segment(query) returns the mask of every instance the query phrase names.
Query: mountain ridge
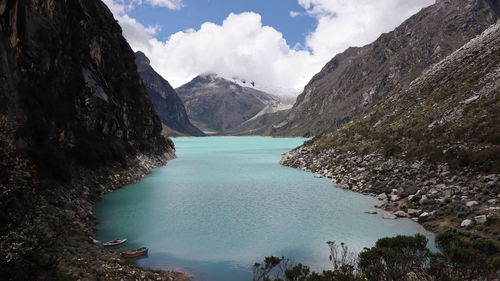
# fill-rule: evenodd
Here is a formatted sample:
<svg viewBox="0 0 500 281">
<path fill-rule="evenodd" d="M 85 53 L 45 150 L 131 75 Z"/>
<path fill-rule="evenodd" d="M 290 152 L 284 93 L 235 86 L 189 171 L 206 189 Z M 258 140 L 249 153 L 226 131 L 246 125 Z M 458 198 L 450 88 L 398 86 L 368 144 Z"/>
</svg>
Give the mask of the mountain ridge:
<svg viewBox="0 0 500 281">
<path fill-rule="evenodd" d="M 138 67 L 138 71 L 159 117 L 165 127 L 164 129 L 169 136 L 180 136 L 184 135 L 191 136 L 204 136 L 205 134 L 191 123 L 186 112 L 186 110 L 182 101 L 167 80 L 160 75 L 151 67 L 149 58 L 142 52 L 139 51 L 135 53 L 136 58 L 135 61 Z"/>
<path fill-rule="evenodd" d="M 205 73 L 196 77 L 186 84 L 176 89 L 180 97 L 185 104 L 189 117 L 194 123 L 208 134 L 226 134 L 241 124 L 263 114 L 277 111 L 288 108 L 282 103 L 281 98 L 249 87 L 243 86 L 220 76 L 214 73 Z"/>
<path fill-rule="evenodd" d="M 93 238 L 96 222 L 93 212 L 93 204 L 103 194 L 138 180 L 155 167 L 165 164 L 166 160 L 175 157 L 173 141 L 161 135 L 161 124 L 137 72 L 133 52 L 122 34 L 122 30 L 105 4 L 98 0 L 75 1 L 71 0 L 52 0 L 48 1 L 28 0 L 19 1 L 7 0 L 0 3 L 0 207 L 0 275 L 2 280 L 85 280 L 108 279 L 187 280 L 182 274 L 171 272 L 154 272 L 120 262 L 116 255 L 97 247 Z"/>
<path fill-rule="evenodd" d="M 383 34 L 374 42 L 363 47 L 353 47 L 334 57 L 306 86 L 303 93 L 299 95 L 291 111 L 281 125 L 274 129 L 272 135 L 277 136 L 310 136 L 318 134 L 325 130 L 338 127 L 364 112 L 378 102 L 407 85 L 421 74 L 425 69 L 453 52 L 495 22 L 498 17 L 498 0 L 463 0 L 457 1 L 443 0 L 420 11 L 391 32 Z"/>
<path fill-rule="evenodd" d="M 282 164 L 321 174 L 329 178 L 343 188 L 376 196 L 382 201 L 377 206 L 396 216 L 410 217 L 430 230 L 440 233 L 446 232 L 459 234 L 464 237 L 481 237 L 498 240 L 497 200 L 500 181 L 500 90 L 500 24 L 498 22 L 448 56 L 425 71 L 408 86 L 375 105 L 363 115 L 355 118 L 341 127 L 321 134 L 303 146 L 285 155 L 282 160 Z"/>
</svg>

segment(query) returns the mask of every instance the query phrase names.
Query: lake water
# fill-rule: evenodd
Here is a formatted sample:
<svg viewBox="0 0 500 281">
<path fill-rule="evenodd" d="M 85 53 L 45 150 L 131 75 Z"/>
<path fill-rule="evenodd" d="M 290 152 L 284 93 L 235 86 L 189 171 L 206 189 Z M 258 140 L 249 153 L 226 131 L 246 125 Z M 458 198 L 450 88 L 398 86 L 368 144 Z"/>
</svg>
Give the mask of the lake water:
<svg viewBox="0 0 500 281">
<path fill-rule="evenodd" d="M 302 144 L 305 139 L 280 139 L 253 137 L 222 137 L 218 138 L 174 138 L 178 158 L 170 161 L 166 166 L 156 169 L 139 183 L 128 186 L 105 196 L 96 206 L 95 213 L 99 220 L 97 238 L 104 241 L 124 237 L 128 238 L 128 242 L 116 250 L 122 250 L 145 246 L 150 249 L 148 257 L 136 260 L 137 265 L 158 269 L 174 269 L 186 272 L 197 280 L 212 281 L 227 281 L 252 280 L 251 266 L 268 255 L 284 256 L 309 265 L 314 269 L 328 268 L 328 249 L 325 242 L 331 240 L 347 243 L 351 249 L 358 251 L 371 246 L 380 238 L 400 234 L 410 235 L 421 233 L 431 237 L 423 228 L 408 219 L 384 220 L 378 215 L 363 214 L 365 210 L 372 209 L 377 199 L 337 188 L 327 179 L 318 179 L 312 174 L 279 165 L 280 155 Z"/>
</svg>

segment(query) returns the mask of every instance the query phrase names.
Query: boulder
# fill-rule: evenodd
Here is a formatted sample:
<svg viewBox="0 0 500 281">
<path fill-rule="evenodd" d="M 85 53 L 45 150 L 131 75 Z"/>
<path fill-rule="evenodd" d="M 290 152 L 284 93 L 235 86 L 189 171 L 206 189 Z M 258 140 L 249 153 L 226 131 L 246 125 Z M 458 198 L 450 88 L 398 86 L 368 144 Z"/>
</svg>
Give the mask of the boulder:
<svg viewBox="0 0 500 281">
<path fill-rule="evenodd" d="M 497 182 L 498 180 L 498 176 L 494 174 L 490 174 L 492 175 L 488 175 L 484 177 L 484 181 L 487 182 Z"/>
<path fill-rule="evenodd" d="M 382 213 L 382 218 L 385 219 L 395 219 L 398 217 L 394 214 L 390 213 L 384 213 L 383 215 Z"/>
<path fill-rule="evenodd" d="M 398 195 L 394 194 L 392 194 L 391 197 L 391 201 L 398 201 L 400 198 Z"/>
<path fill-rule="evenodd" d="M 379 200 L 387 200 L 388 198 L 386 194 L 384 193 L 379 194 L 377 197 Z"/>
<path fill-rule="evenodd" d="M 419 216 L 422 212 L 422 210 L 416 209 L 408 209 L 407 212 L 408 215 L 411 216 Z"/>
<path fill-rule="evenodd" d="M 489 205 L 496 205 L 497 201 L 497 199 L 491 199 L 487 201 Z"/>
<path fill-rule="evenodd" d="M 397 217 L 406 217 L 408 216 L 406 212 L 400 210 L 394 213 Z"/>
<path fill-rule="evenodd" d="M 476 223 L 481 224 L 485 224 L 487 220 L 487 216 L 485 215 L 479 215 L 481 216 L 477 216 L 473 219 L 475 219 Z"/>
<path fill-rule="evenodd" d="M 487 189 L 488 188 L 495 188 L 496 187 L 496 183 L 492 181 L 488 182 L 486 184 Z"/>
<path fill-rule="evenodd" d="M 430 216 L 431 214 L 427 212 L 423 212 L 423 213 L 419 215 L 419 218 L 426 218 Z"/>
<path fill-rule="evenodd" d="M 466 219 L 462 221 L 460 226 L 463 227 L 468 227 L 472 225 L 473 223 L 473 221 L 469 219 Z"/>
<path fill-rule="evenodd" d="M 466 206 L 469 207 L 473 207 L 479 204 L 477 201 L 470 201 L 466 203 Z"/>
</svg>

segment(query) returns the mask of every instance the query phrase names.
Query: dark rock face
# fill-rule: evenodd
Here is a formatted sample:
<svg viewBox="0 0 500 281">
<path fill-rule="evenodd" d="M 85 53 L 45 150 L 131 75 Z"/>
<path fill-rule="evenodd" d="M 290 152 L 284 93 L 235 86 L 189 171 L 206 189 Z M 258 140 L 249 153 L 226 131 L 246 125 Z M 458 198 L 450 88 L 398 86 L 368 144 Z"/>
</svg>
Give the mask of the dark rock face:
<svg viewBox="0 0 500 281">
<path fill-rule="evenodd" d="M 359 48 L 351 48 L 333 58 L 308 84 L 284 122 L 273 131 L 273 135 L 283 135 L 304 136 L 316 135 L 327 129 L 336 128 L 358 116 L 386 97 L 406 87 L 428 67 L 444 58 L 483 31 L 497 20 L 499 12 L 498 0 L 443 0 L 421 11 L 406 21 L 392 32 L 384 34 L 372 44 Z"/>
<path fill-rule="evenodd" d="M 166 127 L 166 133 L 171 136 L 187 135 L 190 136 L 204 136 L 204 134 L 190 122 L 183 103 L 169 83 L 151 67 L 149 59 L 141 52 L 136 52 L 136 62 L 139 74 L 143 81 L 149 96 L 161 121 Z"/>
<path fill-rule="evenodd" d="M 122 35 L 121 29 L 106 6 L 100 0 L 2 0 L 0 4 L 0 210 L 0 280 L 56 280 L 139 279 L 144 270 L 121 267 L 117 257 L 100 250 L 88 242 L 95 226 L 91 205 L 103 193 L 138 179 L 153 167 L 162 164 L 169 157 L 173 156 L 173 143 L 161 135 L 162 127 L 138 75 L 133 52 Z M 131 276 L 119 276 L 122 269 Z"/>
<path fill-rule="evenodd" d="M 242 86 L 213 74 L 207 74 L 198 76 L 188 83 L 177 89 L 177 93 L 184 102 L 189 116 L 193 123 L 203 130 L 208 134 L 224 134 L 235 128 L 241 124 L 255 117 L 260 113 L 267 112 L 272 112 L 272 108 L 276 108 L 280 106 L 281 102 L 278 97 L 247 87 Z"/>
<path fill-rule="evenodd" d="M 133 53 L 121 33 L 121 29 L 105 5 L 100 1 L 74 1 L 53 0 L 49 1 L 3 1 L 1 8 L 0 62 L 2 82 L 0 86 L 1 114 L 17 126 L 16 141 L 18 147 L 25 151 L 48 176 L 63 177 L 65 172 L 47 162 L 56 152 L 61 161 L 77 161 L 83 164 L 94 165 L 121 159 L 128 152 L 167 152 L 168 146 L 161 134 L 161 124 L 148 97 L 137 73 Z"/>
</svg>

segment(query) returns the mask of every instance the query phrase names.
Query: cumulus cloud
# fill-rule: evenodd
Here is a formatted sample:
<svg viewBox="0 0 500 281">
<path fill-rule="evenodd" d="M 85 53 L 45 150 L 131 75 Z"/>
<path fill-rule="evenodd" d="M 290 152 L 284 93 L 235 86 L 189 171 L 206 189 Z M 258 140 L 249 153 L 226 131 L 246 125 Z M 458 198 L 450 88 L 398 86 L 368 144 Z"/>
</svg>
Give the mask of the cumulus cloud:
<svg viewBox="0 0 500 281">
<path fill-rule="evenodd" d="M 327 57 L 340 52 L 351 46 L 363 46 L 373 41 L 384 32 L 391 31 L 406 19 L 417 12 L 422 8 L 433 4 L 436 0 L 420 0 L 418 1 L 407 0 L 298 0 L 300 5 L 304 8 L 309 15 L 314 16 L 318 22 L 317 29 L 307 36 L 306 43 L 316 56 Z"/>
<path fill-rule="evenodd" d="M 249 12 L 238 14 L 230 14 L 221 26 L 213 23 L 205 23 L 197 30 L 191 30 L 175 33 L 165 42 L 161 42 L 153 38 L 149 40 L 151 48 L 143 50 L 151 59 L 153 67 L 163 75 L 175 86 L 179 86 L 200 73 L 213 72 L 226 77 L 239 77 L 256 82 L 257 86 L 274 91 L 278 90 L 285 93 L 296 94 L 307 82 L 317 69 L 317 63 L 309 52 L 305 50 L 296 50 L 289 47 L 282 34 L 273 28 L 262 24 L 262 20 L 259 14 Z"/>
<path fill-rule="evenodd" d="M 121 24 L 125 36 L 134 50 L 141 50 L 150 58 L 152 66 L 175 87 L 180 86 L 201 73 L 213 72 L 226 77 L 238 77 L 256 82 L 257 87 L 282 94 L 297 95 L 311 78 L 336 54 L 341 52 L 350 46 L 360 46 L 370 43 L 383 33 L 392 30 L 404 20 L 425 6 L 432 4 L 435 0 L 376 0 L 297 0 L 305 11 L 289 13 L 292 17 L 301 14 L 309 15 L 317 19 L 317 28 L 307 36 L 305 48 L 298 46 L 291 47 L 280 32 L 272 27 L 263 25 L 260 14 L 251 12 L 229 15 L 222 24 L 206 22 L 198 29 L 191 29 L 174 33 L 165 41 L 157 40 L 154 35 L 158 27 L 145 26 L 127 14 L 133 2 L 137 4 L 143 0 L 120 0 L 105 0 Z M 182 3 L 182 1 L 144 0 L 150 4 L 163 2 Z"/>
</svg>

